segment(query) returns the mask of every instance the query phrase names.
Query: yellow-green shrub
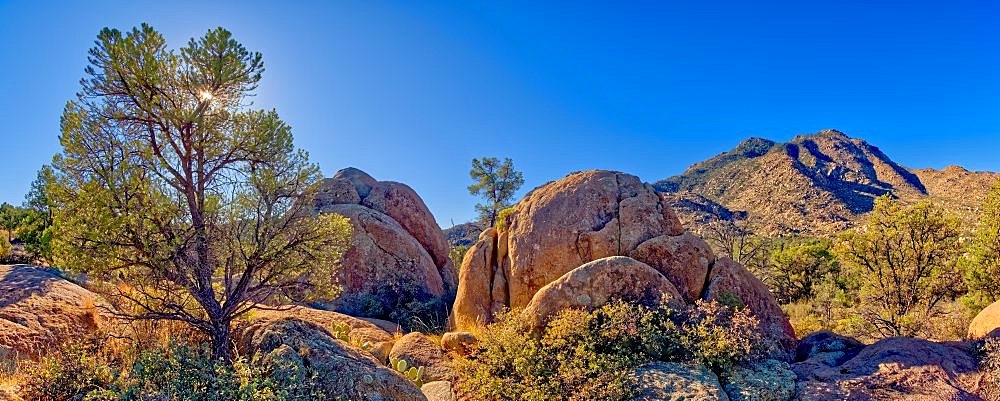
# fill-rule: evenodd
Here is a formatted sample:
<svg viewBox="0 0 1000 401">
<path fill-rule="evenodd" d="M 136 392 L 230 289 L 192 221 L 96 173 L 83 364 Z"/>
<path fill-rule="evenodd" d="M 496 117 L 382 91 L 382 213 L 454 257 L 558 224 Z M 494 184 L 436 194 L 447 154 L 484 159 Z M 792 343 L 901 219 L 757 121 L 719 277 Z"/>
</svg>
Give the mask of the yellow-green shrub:
<svg viewBox="0 0 1000 401">
<path fill-rule="evenodd" d="M 21 398 L 26 400 L 49 401 L 70 401 L 83 400 L 86 395 L 92 392 L 100 391 L 108 387 L 113 379 L 112 372 L 105 357 L 98 353 L 98 345 L 91 342 L 74 341 L 66 343 L 34 364 L 28 365 L 19 377 Z"/>
<path fill-rule="evenodd" d="M 590 312 L 572 309 L 562 311 L 540 332 L 532 332 L 528 322 L 515 312 L 505 314 L 482 331 L 477 347 L 469 357 L 458 362 L 462 388 L 470 392 L 479 400 L 627 400 L 633 389 L 629 372 L 637 367 L 652 361 L 694 361 L 720 371 L 751 357 L 761 344 L 756 320 L 742 310 L 734 310 L 715 303 L 700 303 L 694 307 L 677 309 L 664 306 L 647 306 L 615 302 Z"/>
<path fill-rule="evenodd" d="M 22 372 L 19 378 L 21 399 L 43 401 L 105 401 L 170 400 L 203 401 L 216 400 L 243 401 L 301 401 L 327 399 L 316 384 L 317 378 L 306 374 L 302 367 L 280 365 L 267 368 L 255 361 L 237 359 L 229 363 L 212 359 L 207 347 L 178 345 L 141 351 L 128 362 L 100 351 L 100 343 L 71 342 L 42 358 L 38 363 Z"/>
</svg>

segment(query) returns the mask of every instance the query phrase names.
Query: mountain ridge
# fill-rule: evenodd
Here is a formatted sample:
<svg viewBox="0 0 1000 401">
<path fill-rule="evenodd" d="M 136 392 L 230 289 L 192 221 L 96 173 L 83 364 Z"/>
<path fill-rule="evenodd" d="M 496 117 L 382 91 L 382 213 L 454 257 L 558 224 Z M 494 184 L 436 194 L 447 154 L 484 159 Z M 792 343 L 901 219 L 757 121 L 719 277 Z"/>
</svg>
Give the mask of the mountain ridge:
<svg viewBox="0 0 1000 401">
<path fill-rule="evenodd" d="M 875 197 L 888 194 L 906 203 L 929 200 L 956 214 L 966 223 L 975 223 L 982 200 L 1000 173 L 990 172 L 975 172 L 956 166 L 950 166 L 943 169 L 910 169 L 894 161 L 877 147 L 859 138 L 853 138 L 838 130 L 828 129 L 816 133 L 799 135 L 784 143 L 758 137 L 751 137 L 741 142 L 733 149 L 692 165 L 681 174 L 653 183 L 658 191 L 667 193 L 687 223 L 703 222 L 710 210 L 724 209 L 722 219 L 750 217 L 762 222 L 762 230 L 769 234 L 829 235 L 852 226 L 857 219 L 872 209 Z M 707 201 L 698 207 L 698 196 Z"/>
</svg>

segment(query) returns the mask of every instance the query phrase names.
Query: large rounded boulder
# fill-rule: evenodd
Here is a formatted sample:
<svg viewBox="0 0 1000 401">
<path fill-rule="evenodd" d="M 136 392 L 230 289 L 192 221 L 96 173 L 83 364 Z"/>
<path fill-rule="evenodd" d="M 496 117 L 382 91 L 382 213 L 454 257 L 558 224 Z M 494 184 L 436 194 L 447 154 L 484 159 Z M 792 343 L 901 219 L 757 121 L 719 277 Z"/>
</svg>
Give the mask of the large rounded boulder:
<svg viewBox="0 0 1000 401">
<path fill-rule="evenodd" d="M 642 183 L 637 177 L 619 172 L 596 170 L 572 174 L 562 179 L 535 189 L 513 207 L 513 211 L 507 216 L 505 242 L 507 253 L 504 262 L 510 265 L 510 274 L 508 284 L 511 307 L 524 307 L 539 289 L 580 265 L 603 257 L 625 255 L 647 240 L 663 235 L 679 235 L 684 231 L 671 209 L 664 204 L 650 185 Z"/>
<path fill-rule="evenodd" d="M 88 338 L 103 326 L 109 316 L 104 315 L 107 305 L 100 296 L 62 277 L 54 269 L 28 265 L 0 265 L 0 348 L 10 350 L 20 357 L 37 357 L 53 346 L 69 340 Z"/>
<path fill-rule="evenodd" d="M 990 305 L 981 311 L 972 321 L 968 330 L 969 337 L 973 339 L 980 339 L 986 337 L 1000 337 L 1000 300 Z"/>
<path fill-rule="evenodd" d="M 346 168 L 320 183 L 314 202 L 314 210 L 319 213 L 336 213 L 349 218 L 353 229 L 352 242 L 342 258 L 337 280 L 343 289 L 341 297 L 329 306 L 354 315 L 387 318 L 396 309 L 413 301 L 428 303 L 440 298 L 442 306 L 450 302 L 457 285 L 457 275 L 448 254 L 448 246 L 443 232 L 422 200 L 411 188 L 401 183 L 376 180 L 362 171 L 354 168 Z"/>
<path fill-rule="evenodd" d="M 701 298 L 701 292 L 710 269 L 716 258 L 710 246 L 702 239 L 690 233 L 685 233 L 677 236 L 665 235 L 653 238 L 640 244 L 632 253 L 632 257 L 647 262 L 671 281 L 687 302 L 693 302 Z"/>
<path fill-rule="evenodd" d="M 789 321 L 777 302 L 762 281 L 740 264 L 727 257 L 721 257 L 713 264 L 709 278 L 706 284 L 704 298 L 711 300 L 716 300 L 724 303 L 735 302 L 744 307 L 748 308 L 759 321 L 764 338 L 777 343 L 785 350 L 792 350 L 796 345 L 795 333 Z"/>
<path fill-rule="evenodd" d="M 642 303 L 668 302 L 672 301 L 681 302 L 681 295 L 666 278 L 650 266 L 630 258 L 621 256 L 613 256 L 589 262 L 565 274 L 538 291 L 523 311 L 524 315 L 533 323 L 533 327 L 539 328 L 544 326 L 550 318 L 563 309 L 594 309 L 615 300 Z"/>
</svg>

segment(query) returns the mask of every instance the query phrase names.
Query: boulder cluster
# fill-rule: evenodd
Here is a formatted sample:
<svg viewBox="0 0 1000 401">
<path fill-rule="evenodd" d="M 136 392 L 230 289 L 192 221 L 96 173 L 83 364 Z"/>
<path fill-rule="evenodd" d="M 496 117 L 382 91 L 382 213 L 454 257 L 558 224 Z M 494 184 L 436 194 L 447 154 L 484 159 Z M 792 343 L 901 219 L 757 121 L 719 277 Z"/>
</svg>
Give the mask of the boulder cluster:
<svg viewBox="0 0 1000 401">
<path fill-rule="evenodd" d="M 497 228 L 484 230 L 469 250 L 457 275 L 450 259 L 444 235 L 420 197 L 404 184 L 377 181 L 358 169 L 344 169 L 322 183 L 314 205 L 317 213 L 336 213 L 349 217 L 355 233 L 336 280 L 344 287 L 344 297 L 329 304 L 344 313 L 292 305 L 259 311 L 235 328 L 233 337 L 241 354 L 275 367 L 292 366 L 313 376 L 325 392 L 357 400 L 452 401 L 458 398 L 452 387 L 458 377 L 449 360 L 455 354 L 467 354 L 478 342 L 474 333 L 507 309 L 518 309 L 536 327 L 542 327 L 558 311 L 567 308 L 596 308 L 613 300 L 690 304 L 703 300 L 738 301 L 759 319 L 764 336 L 785 350 L 751 366 L 738 366 L 719 376 L 702 366 L 661 362 L 641 366 L 630 373 L 637 383 L 635 400 L 905 400 L 982 400 L 982 376 L 969 343 L 937 343 L 913 338 L 891 338 L 869 345 L 829 332 L 814 333 L 798 341 L 784 313 L 759 279 L 733 260 L 715 255 L 707 242 L 685 231 L 666 199 L 635 176 L 613 171 L 584 171 L 541 186 L 502 214 Z M 107 304 L 101 297 L 59 275 L 57 270 L 34 266 L 0 266 L 0 354 L 30 359 L 66 340 L 86 337 L 108 328 Z M 450 321 L 453 330 L 437 341 L 419 332 L 408 333 L 396 322 L 360 317 L 351 311 L 359 300 L 393 306 L 399 297 L 455 299 Z M 1000 335 L 1000 302 L 977 315 L 968 331 L 971 339 Z M 399 362 L 422 371 L 419 380 L 409 378 Z M 0 385 L 0 399 L 14 399 L 10 390 Z"/>
<path fill-rule="evenodd" d="M 343 290 L 342 296 L 328 307 L 359 315 L 383 315 L 399 305 L 411 301 L 426 301 L 436 298 L 450 298 L 457 285 L 455 269 L 449 257 L 449 247 L 444 234 L 422 199 L 407 185 L 389 181 L 378 181 L 362 171 L 354 168 L 345 168 L 321 183 L 313 205 L 317 213 L 335 213 L 349 218 L 353 228 L 352 243 L 343 256 L 337 279 Z"/>
<path fill-rule="evenodd" d="M 467 254 L 459 271 L 459 284 L 453 311 L 453 324 L 458 331 L 475 331 L 477 327 L 492 322 L 499 312 L 509 308 L 522 310 L 541 325 L 548 316 L 565 307 L 598 307 L 614 299 L 633 301 L 662 300 L 681 303 L 735 297 L 758 317 L 766 337 L 790 349 L 795 344 L 795 335 L 786 317 L 763 283 L 741 265 L 726 257 L 717 257 L 705 241 L 685 231 L 674 212 L 653 188 L 636 177 L 620 172 L 596 170 L 576 173 L 534 189 L 525 198 L 503 213 L 497 229 L 486 229 Z"/>
</svg>

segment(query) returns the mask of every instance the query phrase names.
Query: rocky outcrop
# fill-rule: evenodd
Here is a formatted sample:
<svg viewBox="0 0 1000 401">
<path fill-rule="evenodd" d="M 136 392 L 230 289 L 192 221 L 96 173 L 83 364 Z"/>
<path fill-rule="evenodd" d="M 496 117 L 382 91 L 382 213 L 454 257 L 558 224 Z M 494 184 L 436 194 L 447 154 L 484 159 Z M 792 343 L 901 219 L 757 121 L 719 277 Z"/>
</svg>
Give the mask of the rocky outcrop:
<svg viewBox="0 0 1000 401">
<path fill-rule="evenodd" d="M 648 184 L 644 184 L 636 177 L 618 172 L 598 170 L 576 173 L 537 188 L 516 204 L 499 224 L 501 230 L 486 229 L 467 254 L 459 273 L 459 288 L 454 310 L 455 325 L 461 330 L 491 321 L 494 314 L 503 307 L 524 308 L 538 290 L 570 271 L 588 262 L 608 256 L 626 256 L 644 241 L 664 235 L 679 235 L 684 232 L 677 218 Z"/>
<path fill-rule="evenodd" d="M 327 330 L 333 330 L 336 326 L 349 328 L 348 337 L 352 346 L 359 344 L 371 344 L 367 351 L 380 361 L 386 361 L 395 340 L 392 335 L 380 327 L 368 321 L 336 312 L 316 309 L 299 306 L 284 306 L 274 308 L 278 310 L 258 310 L 254 312 L 255 323 L 269 322 L 289 318 L 300 319 L 314 324 Z"/>
<path fill-rule="evenodd" d="M 791 399 L 795 393 L 796 376 L 787 363 L 782 361 L 770 359 L 743 366 L 737 366 L 724 373 L 724 388 L 731 401 L 786 401 Z"/>
<path fill-rule="evenodd" d="M 706 299 L 727 302 L 733 300 L 748 308 L 759 320 L 762 332 L 765 338 L 778 343 L 784 349 L 790 350 L 795 348 L 796 340 L 795 333 L 786 316 L 763 282 L 741 265 L 727 257 L 718 259 L 713 265 L 710 276 L 706 285 L 704 295 Z"/>
<path fill-rule="evenodd" d="M 254 358 L 272 369 L 287 369 L 291 366 L 295 368 L 294 373 L 307 377 L 314 377 L 318 386 L 324 393 L 359 401 L 426 401 L 425 397 L 415 384 L 393 370 L 383 366 L 375 359 L 332 337 L 329 331 L 318 325 L 304 320 L 289 317 L 275 320 L 262 319 L 253 322 L 234 333 L 241 354 Z"/>
<path fill-rule="evenodd" d="M 1000 300 L 990 305 L 981 311 L 972 321 L 969 327 L 968 332 L 969 337 L 973 339 L 980 339 L 986 337 L 1000 337 Z"/>
<path fill-rule="evenodd" d="M 921 339 L 907 338 L 889 338 L 863 348 L 854 357 L 844 357 L 856 349 L 857 345 L 852 342 L 826 335 L 826 340 L 814 341 L 806 337 L 802 343 L 811 343 L 815 352 L 809 352 L 809 358 L 791 366 L 799 379 L 796 387 L 798 399 L 806 401 L 861 400 L 906 400 L 910 401 L 953 400 L 982 400 L 977 394 L 979 374 L 976 361 L 962 344 L 937 343 Z"/>
<path fill-rule="evenodd" d="M 0 348 L 12 349 L 20 357 L 37 357 L 52 347 L 68 340 L 88 338 L 107 322 L 108 316 L 103 315 L 101 306 L 108 307 L 100 296 L 61 277 L 54 269 L 28 265 L 0 265 Z"/>
<path fill-rule="evenodd" d="M 541 320 L 563 307 L 595 307 L 612 298 L 643 298 L 654 292 L 691 303 L 701 299 L 713 299 L 723 294 L 735 296 L 755 313 L 771 337 L 789 350 L 794 346 L 794 334 L 784 314 L 776 304 L 765 286 L 743 267 L 726 258 L 718 260 L 703 240 L 685 232 L 674 212 L 652 188 L 634 176 L 618 172 L 597 170 L 576 173 L 534 189 L 507 212 L 495 229 L 486 229 L 466 255 L 459 273 L 459 286 L 451 320 L 457 330 L 474 332 L 477 326 L 490 323 L 498 312 L 506 308 L 524 308 Z M 587 266 L 590 262 L 615 256 L 615 267 L 604 264 Z"/>
<path fill-rule="evenodd" d="M 390 360 L 400 359 L 406 360 L 409 366 L 424 367 L 425 371 L 423 378 L 425 382 L 445 380 L 449 381 L 455 379 L 455 374 L 442 347 L 435 343 L 424 334 L 414 332 L 401 337 L 396 341 L 389 354 Z"/>
<path fill-rule="evenodd" d="M 322 181 L 314 201 L 314 209 L 320 213 L 335 213 L 348 217 L 354 230 L 351 245 L 342 258 L 338 280 L 344 292 L 331 306 L 354 315 L 385 318 L 395 308 L 412 300 L 426 302 L 434 298 L 446 298 L 449 302 L 457 285 L 457 275 L 448 255 L 448 246 L 443 233 L 421 198 L 409 187 L 400 183 L 376 180 L 358 169 L 347 168 Z"/>
<path fill-rule="evenodd" d="M 507 282 L 510 306 L 517 308 L 525 306 L 540 288 L 587 262 L 608 256 L 625 255 L 647 240 L 663 235 L 681 235 L 683 230 L 672 209 L 666 207 L 650 185 L 642 183 L 636 176 L 610 171 L 589 171 L 574 174 L 535 189 L 513 207 L 513 211 L 505 222 L 507 229 L 502 232 L 498 265 L 510 273 Z"/>
<path fill-rule="evenodd" d="M 633 372 L 632 376 L 636 384 L 636 395 L 631 398 L 632 401 L 730 401 L 719 382 L 718 378 L 709 370 L 702 366 L 675 363 L 657 362 L 640 367 Z"/>
<path fill-rule="evenodd" d="M 650 304 L 663 301 L 683 303 L 680 293 L 664 276 L 648 265 L 625 256 L 612 256 L 589 262 L 567 273 L 544 287 L 537 292 L 522 313 L 537 328 L 543 327 L 555 314 L 564 309 L 594 309 L 615 300 Z"/>
</svg>

